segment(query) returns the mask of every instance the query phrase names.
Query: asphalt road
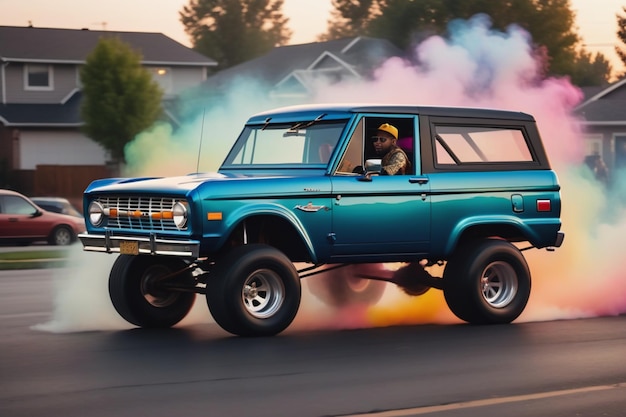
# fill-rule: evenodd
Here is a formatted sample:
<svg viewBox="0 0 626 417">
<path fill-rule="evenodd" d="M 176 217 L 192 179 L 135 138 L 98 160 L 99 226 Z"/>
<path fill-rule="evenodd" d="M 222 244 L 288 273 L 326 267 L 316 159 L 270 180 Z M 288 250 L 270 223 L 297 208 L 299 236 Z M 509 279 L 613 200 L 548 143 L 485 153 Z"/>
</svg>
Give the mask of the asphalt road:
<svg viewBox="0 0 626 417">
<path fill-rule="evenodd" d="M 255 339 L 232 337 L 211 322 L 202 299 L 197 300 L 200 318 L 181 323 L 181 327 L 155 331 L 130 328 L 113 314 L 101 284 L 90 283 L 91 276 L 78 276 L 75 269 L 0 272 L 0 417 L 102 416 L 328 416 L 364 414 L 379 417 L 426 415 L 442 417 L 461 416 L 626 416 L 626 316 L 480 327 L 461 324 L 413 325 L 345 330 L 333 330 L 299 325 L 276 337 Z M 84 287 L 76 285 L 76 279 L 85 281 Z"/>
</svg>

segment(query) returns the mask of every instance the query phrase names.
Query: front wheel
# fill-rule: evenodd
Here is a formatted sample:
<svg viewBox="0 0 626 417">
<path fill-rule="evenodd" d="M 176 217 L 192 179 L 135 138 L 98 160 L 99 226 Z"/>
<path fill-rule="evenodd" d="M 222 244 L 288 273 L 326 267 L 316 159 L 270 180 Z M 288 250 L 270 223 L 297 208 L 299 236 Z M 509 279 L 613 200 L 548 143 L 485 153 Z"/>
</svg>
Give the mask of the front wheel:
<svg viewBox="0 0 626 417">
<path fill-rule="evenodd" d="M 444 296 L 449 307 L 456 316 L 465 321 L 476 324 L 490 324 L 509 323 L 516 319 L 523 311 L 530 296 L 531 280 L 529 269 L 525 260 L 518 248 L 506 241 L 495 239 L 488 239 L 478 243 L 463 247 L 449 260 L 444 272 Z"/>
<path fill-rule="evenodd" d="M 216 322 L 225 330 L 233 334 L 243 336 L 271 336 L 279 333 L 288 327 L 296 316 L 301 301 L 301 286 L 298 274 L 291 261 L 280 251 L 270 246 L 258 244 L 240 246 L 233 249 L 217 262 L 210 274 L 207 284 L 207 304 Z"/>
<path fill-rule="evenodd" d="M 195 293 L 171 290 L 167 288 L 167 282 L 176 282 L 191 287 L 195 282 L 190 270 L 182 271 L 188 266 L 185 262 L 175 258 L 151 256 L 144 256 L 120 255 L 116 260 L 110 273 L 109 282 L 109 291 L 112 303 L 120 316 L 130 323 L 140 327 L 157 328 L 165 328 L 173 326 L 185 317 L 192 307 L 195 300 Z"/>
</svg>

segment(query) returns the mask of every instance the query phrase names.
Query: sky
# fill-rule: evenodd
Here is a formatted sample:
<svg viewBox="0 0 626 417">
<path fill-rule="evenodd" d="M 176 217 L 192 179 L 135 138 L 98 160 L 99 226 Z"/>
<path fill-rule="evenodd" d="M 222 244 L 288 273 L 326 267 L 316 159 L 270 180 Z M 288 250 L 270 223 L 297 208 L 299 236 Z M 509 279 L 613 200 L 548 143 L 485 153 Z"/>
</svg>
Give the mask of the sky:
<svg viewBox="0 0 626 417">
<path fill-rule="evenodd" d="M 178 12 L 190 2 L 186 0 L 55 0 L 0 0 L 0 26 L 26 26 L 30 23 L 38 27 L 106 29 L 116 31 L 125 31 L 160 32 L 187 46 L 191 46 L 179 20 Z M 626 7 L 626 0 L 571 0 L 572 8 L 577 13 L 577 25 L 588 50 L 605 54 L 615 66 L 622 66 L 614 51 L 613 46 L 619 43 L 616 36 L 616 13 L 623 14 L 622 7 Z M 290 44 L 314 42 L 318 34 L 325 32 L 331 9 L 331 0 L 284 0 L 284 13 L 290 18 L 289 27 L 294 32 Z"/>
</svg>

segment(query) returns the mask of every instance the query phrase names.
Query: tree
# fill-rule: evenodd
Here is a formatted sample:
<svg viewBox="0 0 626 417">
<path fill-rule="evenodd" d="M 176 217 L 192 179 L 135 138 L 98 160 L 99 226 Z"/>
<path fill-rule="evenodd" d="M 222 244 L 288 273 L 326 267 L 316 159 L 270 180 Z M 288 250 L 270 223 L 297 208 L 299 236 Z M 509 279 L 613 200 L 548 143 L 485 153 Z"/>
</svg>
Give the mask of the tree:
<svg viewBox="0 0 626 417">
<path fill-rule="evenodd" d="M 349 37 L 353 37 L 365 32 L 367 23 L 373 19 L 375 6 L 377 6 L 377 0 L 363 0 L 359 1 L 343 0 L 332 0 L 331 18 L 328 22 L 328 32 L 319 36 L 317 40 L 324 41 Z"/>
<path fill-rule="evenodd" d="M 572 82 L 579 87 L 594 86 L 599 86 L 608 84 L 610 75 L 612 71 L 612 67 L 609 61 L 603 54 L 597 53 L 593 55 L 585 50 L 581 50 L 576 58 L 573 74 L 572 72 L 571 76 Z"/>
<path fill-rule="evenodd" d="M 217 61 L 221 70 L 262 55 L 277 46 L 283 45 L 288 41 L 291 34 L 286 25 L 288 20 L 282 13 L 283 0 L 189 0 L 189 4 L 179 12 L 181 23 L 185 26 L 185 31 L 191 38 L 193 49 Z"/>
<path fill-rule="evenodd" d="M 129 45 L 114 37 L 103 37 L 89 55 L 80 73 L 83 90 L 81 114 L 85 124 L 83 130 L 91 138 L 107 149 L 115 162 L 124 162 L 124 147 L 139 133 L 153 124 L 162 112 L 161 101 L 163 93 L 149 71 L 141 66 L 141 55 L 133 51 Z"/>
<path fill-rule="evenodd" d="M 618 28 L 617 35 L 621 43 L 626 45 L 626 16 L 616 14 Z M 617 54 L 622 62 L 626 65 L 626 50 L 619 46 L 616 46 L 615 49 Z M 618 78 L 622 78 L 626 77 L 626 71 L 624 71 L 618 74 Z M 626 13 L 626 6 L 621 9 Z"/>
<path fill-rule="evenodd" d="M 366 18 L 359 24 L 362 28 L 358 34 L 387 39 L 402 49 L 407 49 L 425 38 L 434 34 L 445 35 L 450 21 L 457 18 L 468 19 L 478 13 L 484 13 L 491 17 L 494 29 L 504 30 L 513 23 L 525 28 L 531 35 L 537 49 L 545 48 L 548 60 L 547 64 L 548 72 L 554 75 L 571 75 L 583 72 L 586 61 L 579 62 L 580 38 L 575 30 L 575 15 L 570 6 L 570 0 L 510 0 L 504 1 L 478 0 L 334 0 L 335 11 L 344 18 L 329 22 L 328 34 L 346 33 L 346 26 L 357 10 Z M 369 6 L 369 13 L 362 12 L 356 5 Z M 584 68 L 577 68 L 580 63 Z"/>
</svg>

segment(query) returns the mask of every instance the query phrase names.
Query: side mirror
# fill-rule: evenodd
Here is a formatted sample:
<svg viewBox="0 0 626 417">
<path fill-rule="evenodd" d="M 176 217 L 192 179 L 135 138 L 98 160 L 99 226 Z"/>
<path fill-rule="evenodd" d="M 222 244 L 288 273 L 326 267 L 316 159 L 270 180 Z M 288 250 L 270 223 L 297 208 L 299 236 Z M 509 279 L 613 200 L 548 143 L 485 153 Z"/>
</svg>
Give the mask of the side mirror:
<svg viewBox="0 0 626 417">
<path fill-rule="evenodd" d="M 36 211 L 32 213 L 31 217 L 34 218 L 39 217 L 44 213 L 40 210 L 38 208 Z"/>
<path fill-rule="evenodd" d="M 380 173 L 382 169 L 382 160 L 380 159 L 369 159 L 365 161 L 365 174 L 369 173 L 371 174 L 376 173 Z"/>
<path fill-rule="evenodd" d="M 361 177 L 359 177 L 359 181 L 372 182 L 372 176 L 376 175 L 380 175 L 382 168 L 381 159 L 369 159 L 365 161 L 365 169 L 364 169 Z"/>
</svg>

